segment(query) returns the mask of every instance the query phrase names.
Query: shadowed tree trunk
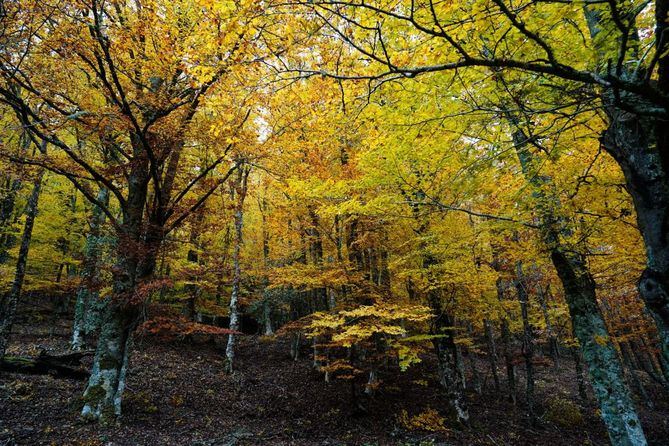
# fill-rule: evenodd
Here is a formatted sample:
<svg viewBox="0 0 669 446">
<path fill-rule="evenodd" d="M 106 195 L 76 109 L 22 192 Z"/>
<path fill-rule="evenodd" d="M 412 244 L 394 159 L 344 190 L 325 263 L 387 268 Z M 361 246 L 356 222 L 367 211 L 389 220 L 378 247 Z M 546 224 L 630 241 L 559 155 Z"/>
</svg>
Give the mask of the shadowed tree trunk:
<svg viewBox="0 0 669 446">
<path fill-rule="evenodd" d="M 529 297 L 527 289 L 527 279 L 523 270 L 523 264 L 519 260 L 516 264 L 516 277 L 515 284 L 518 298 L 521 308 L 521 317 L 523 325 L 522 352 L 525 360 L 526 380 L 526 401 L 528 408 L 528 413 L 532 424 L 536 423 L 536 417 L 534 411 L 534 368 L 533 364 L 534 348 L 534 343 L 532 327 L 529 320 Z"/>
<path fill-rule="evenodd" d="M 538 297 L 543 316 L 549 343 L 549 353 L 553 361 L 555 370 L 559 370 L 559 360 L 560 354 L 558 337 L 556 334 L 551 322 L 548 310 L 547 297 L 550 293 L 550 284 L 544 288 L 538 283 Z"/>
<path fill-rule="evenodd" d="M 438 335 L 433 341 L 434 346 L 438 362 L 438 375 L 440 384 L 445 388 L 448 395 L 448 401 L 454 411 L 458 421 L 466 425 L 469 420 L 469 413 L 463 392 L 464 387 L 464 383 L 458 371 L 458 364 L 459 360 L 454 331 L 455 327 L 454 322 L 450 315 L 442 307 L 440 296 L 439 297 L 433 290 L 429 299 L 431 308 L 435 311 L 432 333 Z"/>
<path fill-rule="evenodd" d="M 596 298 L 595 283 L 588 269 L 585 256 L 580 251 L 578 246 L 571 246 L 564 239 L 569 239 L 571 230 L 566 219 L 559 217 L 558 212 L 560 208 L 559 198 L 546 194 L 545 186 L 550 185 L 553 180 L 538 173 L 536 160 L 529 147 L 527 136 L 518 126 L 518 122 L 513 116 L 509 116 L 510 123 L 518 129 L 513 134 L 513 141 L 522 170 L 532 188 L 537 203 L 535 211 L 541 222 L 541 234 L 544 242 L 549 250 L 552 262 L 562 283 L 574 330 L 587 364 L 591 383 L 600 405 L 601 416 L 607 428 L 610 440 L 613 446 L 641 446 L 647 444 L 635 407 L 625 380 L 622 365 L 610 336 Z"/>
<path fill-rule="evenodd" d="M 515 405 L 517 401 L 516 380 L 515 366 L 513 359 L 513 341 L 509 327 L 507 316 L 502 316 L 500 322 L 501 345 L 504 357 L 507 379 L 507 383 L 509 400 Z M 501 303 L 505 301 L 505 292 L 508 286 L 506 280 L 499 276 L 496 281 L 496 289 L 498 301 Z M 502 263 L 496 250 L 494 248 L 492 267 L 500 275 L 502 271 Z"/>
<path fill-rule="evenodd" d="M 581 350 L 577 347 L 571 347 L 570 349 L 574 362 L 577 384 L 578 393 L 580 398 L 582 402 L 587 402 L 587 394 L 583 368 L 582 363 L 582 357 Z"/>
<path fill-rule="evenodd" d="M 12 231 L 13 227 L 16 196 L 21 187 L 21 180 L 7 175 L 0 199 L 0 264 L 7 262 L 9 259 L 9 250 L 12 245 L 13 237 Z"/>
<path fill-rule="evenodd" d="M 197 317 L 197 300 L 200 293 L 201 289 L 198 283 L 199 252 L 201 248 L 200 243 L 200 237 L 202 230 L 202 226 L 204 219 L 204 208 L 198 210 L 191 222 L 190 240 L 189 240 L 190 246 L 187 253 L 187 262 L 192 270 L 188 272 L 188 282 L 184 288 L 188 296 L 187 301 L 187 305 L 188 317 L 194 322 Z"/>
<path fill-rule="evenodd" d="M 2 299 L 0 310 L 0 360 L 4 358 L 14 321 L 18 304 L 20 298 L 25 276 L 28 257 L 33 228 L 38 209 L 38 205 L 44 173 L 42 169 L 38 174 L 34 182 L 31 194 L 28 200 L 25 212 L 26 217 L 23 230 L 19 252 L 16 265 L 15 274 L 9 294 Z"/>
<path fill-rule="evenodd" d="M 646 268 L 639 279 L 638 288 L 641 296 L 656 324 L 660 338 L 661 356 L 665 372 L 668 373 L 669 359 L 669 120 L 666 108 L 664 116 L 654 117 L 632 112 L 621 107 L 622 99 L 642 110 L 646 101 L 629 94 L 605 89 L 602 95 L 602 100 L 608 120 L 608 127 L 600 139 L 603 148 L 616 160 L 624 175 L 627 188 L 634 204 L 639 230 L 643 238 L 646 252 Z M 666 18 L 669 11 L 669 0 L 656 0 L 655 4 L 656 34 L 656 51 L 663 54 L 657 61 L 657 88 L 665 94 L 669 93 L 669 60 L 666 56 L 666 34 L 669 30 Z M 602 40 L 600 33 L 608 28 L 612 19 L 607 11 L 586 5 L 584 10 L 592 41 L 608 42 L 612 38 L 621 42 L 630 39 L 638 40 L 637 31 L 632 25 L 626 30 L 627 36 L 623 37 L 623 31 L 619 28 Z M 645 70 L 631 70 L 625 65 L 619 68 L 621 78 L 630 82 L 643 82 Z M 610 53 L 599 45 L 595 47 L 601 71 L 610 65 Z M 634 46 L 630 52 L 639 52 Z M 669 380 L 669 375 L 665 375 L 665 379 Z"/>
<path fill-rule="evenodd" d="M 3 189 L 0 196 L 0 264 L 6 263 L 9 259 L 9 250 L 12 246 L 14 241 L 14 236 L 12 232 L 16 217 L 15 213 L 16 197 L 22 185 L 22 180 L 10 172 L 3 174 Z M 31 140 L 24 131 L 19 137 L 20 154 L 24 154 L 30 146 Z"/>
<path fill-rule="evenodd" d="M 497 352 L 496 348 L 494 332 L 493 327 L 488 319 L 484 319 L 484 326 L 486 339 L 488 347 L 488 359 L 493 379 L 495 392 L 499 394 L 500 388 L 500 382 L 498 370 L 497 365 Z"/>
</svg>

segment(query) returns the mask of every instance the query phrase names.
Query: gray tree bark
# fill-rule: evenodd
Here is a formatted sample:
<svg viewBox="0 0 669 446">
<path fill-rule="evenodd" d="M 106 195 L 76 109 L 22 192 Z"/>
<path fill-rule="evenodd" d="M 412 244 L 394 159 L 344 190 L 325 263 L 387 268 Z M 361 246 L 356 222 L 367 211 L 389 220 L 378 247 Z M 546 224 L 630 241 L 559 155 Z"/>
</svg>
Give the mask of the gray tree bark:
<svg viewBox="0 0 669 446">
<path fill-rule="evenodd" d="M 87 337 L 99 329 L 105 301 L 100 298 L 98 290 L 100 285 L 100 259 L 103 246 L 103 238 L 101 231 L 105 221 L 105 213 L 95 204 L 89 223 L 90 229 L 86 239 L 85 254 L 82 276 L 82 282 L 78 290 L 76 299 L 71 346 L 72 350 L 80 350 L 85 347 Z M 109 199 L 109 191 L 105 188 L 101 188 L 96 199 L 101 203 L 107 204 Z"/>
<path fill-rule="evenodd" d="M 116 262 L 113 268 L 112 295 L 105 309 L 90 377 L 83 396 L 84 402 L 81 415 L 84 419 L 106 423 L 111 421 L 121 414 L 121 402 L 124 389 L 133 332 L 138 322 L 142 297 L 137 295 L 137 286 L 152 273 L 151 267 L 154 263 L 150 256 L 154 253 L 144 247 L 154 239 L 147 240 L 142 228 L 149 181 L 147 158 L 140 154 L 132 167 L 128 180 L 128 193 L 123 213 L 123 220 L 117 231 Z"/>
<path fill-rule="evenodd" d="M 563 238 L 568 239 L 571 232 L 568 222 L 558 214 L 560 203 L 557 197 L 547 195 L 542 188 L 553 181 L 548 177 L 539 175 L 536 168 L 536 162 L 529 148 L 527 137 L 519 128 L 513 135 L 514 146 L 523 172 L 529 183 L 534 189 L 534 196 L 537 201 L 536 212 L 541 222 L 541 232 L 543 240 L 550 252 L 552 262 L 562 283 L 575 334 L 580 344 L 588 369 L 592 386 L 600 405 L 601 416 L 607 428 L 610 440 L 613 446 L 641 446 L 647 444 L 635 407 L 625 380 L 622 365 L 609 334 L 596 298 L 595 283 L 588 269 L 585 257 L 576 246 L 570 246 Z M 517 127 L 514 117 L 510 117 L 510 122 Z"/>
<path fill-rule="evenodd" d="M 229 330 L 239 331 L 239 310 L 238 305 L 241 286 L 241 249 L 243 242 L 243 209 L 248 187 L 248 178 L 250 171 L 250 167 L 242 166 L 237 168 L 236 179 L 233 188 L 236 201 L 234 217 L 235 235 L 233 258 L 233 274 L 231 295 L 229 307 L 230 315 Z M 226 370 L 229 374 L 234 371 L 235 339 L 235 334 L 229 334 L 226 349 Z"/>
<path fill-rule="evenodd" d="M 608 127 L 600 139 L 602 146 L 616 161 L 624 174 L 627 187 L 635 208 L 638 226 L 644 242 L 646 253 L 646 267 L 638 282 L 639 292 L 657 327 L 660 340 L 661 356 L 665 372 L 665 380 L 669 379 L 669 117 L 651 117 L 627 110 L 621 104 L 625 102 L 643 107 L 643 101 L 628 94 L 621 96 L 619 92 L 608 89 L 602 93 L 603 106 L 608 118 Z M 657 0 L 655 4 L 656 26 L 656 50 L 660 53 L 666 52 L 668 26 L 666 19 L 669 8 L 669 1 Z M 591 37 L 595 42 L 611 20 L 605 10 L 585 5 L 584 10 Z M 669 94 L 669 59 L 661 56 L 658 61 L 658 73 L 657 88 Z M 621 66 L 620 77 L 629 82 L 644 82 L 645 70 L 632 71 Z M 636 38 L 637 29 L 630 26 L 625 37 L 620 29 L 606 38 L 621 41 Z M 596 47 L 599 65 L 602 70 L 609 64 L 610 56 L 605 48 Z"/>
</svg>

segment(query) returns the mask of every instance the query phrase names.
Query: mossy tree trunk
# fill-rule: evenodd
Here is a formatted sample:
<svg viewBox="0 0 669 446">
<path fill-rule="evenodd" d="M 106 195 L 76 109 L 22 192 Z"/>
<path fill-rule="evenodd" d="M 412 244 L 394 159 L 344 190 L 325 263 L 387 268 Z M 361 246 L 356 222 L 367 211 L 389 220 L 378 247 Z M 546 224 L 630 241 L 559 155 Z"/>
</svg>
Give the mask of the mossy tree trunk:
<svg viewBox="0 0 669 446">
<path fill-rule="evenodd" d="M 149 181 L 148 168 L 148 161 L 146 157 L 138 157 L 129 175 L 128 194 L 123 211 L 123 222 L 117 229 L 116 257 L 117 261 L 113 268 L 112 295 L 105 309 L 90 377 L 84 393 L 84 404 L 81 415 L 86 419 L 93 421 L 109 422 L 121 414 L 121 403 L 129 357 L 132 335 L 138 321 L 141 306 L 142 296 L 138 294 L 138 284 L 145 278 L 147 272 L 152 271 L 150 266 L 156 262 L 150 258 L 154 254 L 145 246 L 156 237 L 147 238 L 143 231 L 143 221 Z"/>
<path fill-rule="evenodd" d="M 105 301 L 100 298 L 98 290 L 100 286 L 100 260 L 104 246 L 102 232 L 102 227 L 105 221 L 105 214 L 99 206 L 94 205 L 89 223 L 90 227 L 86 240 L 84 264 L 81 277 L 82 282 L 77 292 L 71 346 L 73 350 L 80 350 L 85 347 L 87 337 L 99 329 Z M 106 205 L 109 200 L 109 191 L 105 188 L 101 188 L 97 197 L 98 201 Z"/>
<path fill-rule="evenodd" d="M 638 282 L 639 292 L 656 325 L 660 340 L 661 356 L 667 380 L 669 380 L 669 122 L 666 108 L 664 115 L 656 116 L 646 115 L 642 112 L 647 106 L 646 101 L 629 93 L 622 94 L 607 88 L 602 95 L 603 107 L 608 119 L 608 127 L 600 139 L 602 146 L 616 161 L 624 174 L 626 186 L 634 204 L 639 231 L 643 239 L 646 253 L 646 267 Z M 600 70 L 610 70 L 610 54 L 606 45 L 614 39 L 619 42 L 638 42 L 637 29 L 632 26 L 624 30 L 617 28 L 610 34 L 608 30 L 612 21 L 609 11 L 586 4 L 584 10 L 591 37 L 594 43 Z M 669 25 L 666 20 L 669 9 L 669 0 L 656 0 L 655 4 L 656 34 L 656 50 L 659 54 L 666 53 L 667 42 L 666 35 L 669 31 Z M 669 94 L 669 57 L 658 57 L 656 87 L 665 94 Z M 644 82 L 645 70 L 629 70 L 626 64 L 616 68 L 620 78 L 631 83 Z M 639 58 L 639 49 L 633 43 L 629 48 L 630 57 Z"/>
<path fill-rule="evenodd" d="M 518 120 L 509 114 L 509 122 L 517 129 L 513 134 L 513 141 L 522 170 L 533 190 L 534 199 L 536 200 L 535 211 L 541 223 L 541 234 L 563 287 L 575 335 L 579 342 L 589 373 L 591 384 L 600 406 L 601 416 L 605 424 L 613 446 L 642 446 L 647 444 L 635 407 L 625 380 L 622 365 L 610 336 L 596 298 L 595 283 L 588 269 L 586 259 L 579 246 L 574 246 L 568 242 L 572 232 L 568 219 L 559 215 L 560 203 L 558 198 L 545 191 L 552 181 L 550 177 L 540 175 L 537 169 L 538 163 L 529 146 L 527 135 L 520 129 Z"/>
</svg>

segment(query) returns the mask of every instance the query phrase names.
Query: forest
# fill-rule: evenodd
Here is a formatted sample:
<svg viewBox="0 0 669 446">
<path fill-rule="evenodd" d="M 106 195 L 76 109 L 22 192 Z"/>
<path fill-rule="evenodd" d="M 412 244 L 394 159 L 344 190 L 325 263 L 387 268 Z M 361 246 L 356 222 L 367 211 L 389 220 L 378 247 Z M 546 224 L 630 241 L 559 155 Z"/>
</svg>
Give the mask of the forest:
<svg viewBox="0 0 669 446">
<path fill-rule="evenodd" d="M 358 445 L 362 446 L 669 445 L 669 0 L 0 0 L 0 445 Z"/>
</svg>

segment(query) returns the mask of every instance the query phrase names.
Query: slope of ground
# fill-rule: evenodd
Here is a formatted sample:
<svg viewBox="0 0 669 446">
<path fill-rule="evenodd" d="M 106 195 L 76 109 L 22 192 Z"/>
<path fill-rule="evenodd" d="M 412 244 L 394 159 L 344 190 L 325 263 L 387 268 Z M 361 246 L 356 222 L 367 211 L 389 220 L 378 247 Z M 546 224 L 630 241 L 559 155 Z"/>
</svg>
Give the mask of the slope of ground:
<svg viewBox="0 0 669 446">
<path fill-rule="evenodd" d="M 122 422 L 113 426 L 101 427 L 81 422 L 78 416 L 84 382 L 37 376 L 0 374 L 0 445 L 201 445 L 433 445 L 606 445 L 608 441 L 592 400 L 580 409 L 582 420 L 572 419 L 569 406 L 556 409 L 565 422 L 560 427 L 546 415 L 546 408 L 555 401 L 577 401 L 571 364 L 566 363 L 557 375 L 550 367 L 540 368 L 537 383 L 538 412 L 542 417 L 537 426 L 530 426 L 521 407 L 516 408 L 501 395 L 495 395 L 488 376 L 483 395 L 470 394 L 471 425 L 466 428 L 455 427 L 446 418 L 447 406 L 444 394 L 435 381 L 431 357 L 404 373 L 394 371 L 381 374 L 383 382 L 375 396 L 361 402 L 366 408 L 365 413 L 352 401 L 349 383 L 341 381 L 327 383 L 312 369 L 306 346 L 301 360 L 292 361 L 286 341 L 245 336 L 239 344 L 237 373 L 224 375 L 222 355 L 215 346 L 156 342 L 149 339 L 138 339 L 132 360 Z M 641 409 L 643 420 L 651 445 L 669 445 L 669 412 L 664 394 L 654 388 L 655 410 Z M 41 349 L 64 351 L 67 346 L 65 336 L 49 337 L 32 333 L 16 335 L 10 354 L 34 354 Z M 421 423 L 438 430 L 421 430 Z M 445 420 L 443 429 L 439 429 L 441 415 Z M 483 375 L 485 369 L 482 361 L 479 365 Z"/>
</svg>

